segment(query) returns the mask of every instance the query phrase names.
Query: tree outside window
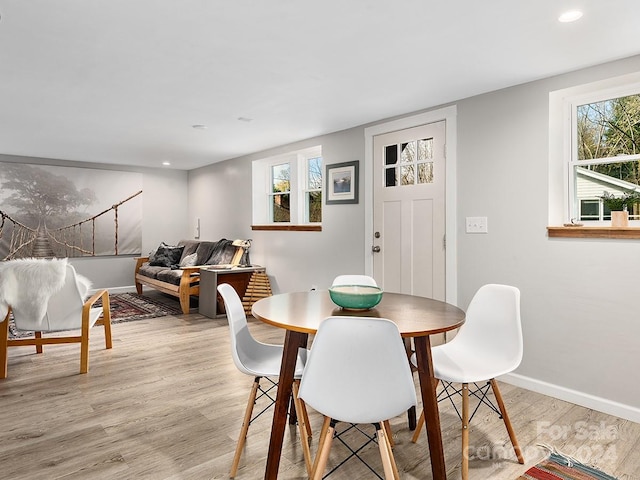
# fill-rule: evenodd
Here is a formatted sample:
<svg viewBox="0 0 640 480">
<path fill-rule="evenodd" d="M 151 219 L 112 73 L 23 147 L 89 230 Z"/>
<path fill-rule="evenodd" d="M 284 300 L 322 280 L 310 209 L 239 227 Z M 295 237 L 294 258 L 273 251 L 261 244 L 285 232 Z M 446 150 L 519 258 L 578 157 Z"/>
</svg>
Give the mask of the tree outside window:
<svg viewBox="0 0 640 480">
<path fill-rule="evenodd" d="M 610 217 L 610 213 L 602 203 L 601 197 L 605 192 L 616 196 L 640 191 L 640 94 L 633 94 L 575 105 L 574 118 L 575 140 L 571 159 L 575 196 L 574 204 L 578 207 L 577 217 L 581 220 L 605 220 Z M 630 212 L 630 219 L 640 219 L 640 212 L 636 204 Z"/>
</svg>

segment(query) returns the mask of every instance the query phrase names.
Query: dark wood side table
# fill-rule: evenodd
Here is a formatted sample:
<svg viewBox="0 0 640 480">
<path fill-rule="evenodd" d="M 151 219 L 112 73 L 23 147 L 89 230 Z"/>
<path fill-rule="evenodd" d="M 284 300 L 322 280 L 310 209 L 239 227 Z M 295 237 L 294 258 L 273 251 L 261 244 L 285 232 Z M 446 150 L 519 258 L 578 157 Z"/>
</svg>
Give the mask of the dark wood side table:
<svg viewBox="0 0 640 480">
<path fill-rule="evenodd" d="M 224 283 L 230 284 L 236 291 L 242 300 L 250 280 L 253 273 L 258 272 L 265 272 L 265 267 L 255 265 L 248 267 L 217 268 L 213 266 L 209 268 L 200 268 L 200 275 L 199 313 L 210 318 L 216 318 L 225 315 L 224 304 L 217 291 L 217 286 Z"/>
</svg>

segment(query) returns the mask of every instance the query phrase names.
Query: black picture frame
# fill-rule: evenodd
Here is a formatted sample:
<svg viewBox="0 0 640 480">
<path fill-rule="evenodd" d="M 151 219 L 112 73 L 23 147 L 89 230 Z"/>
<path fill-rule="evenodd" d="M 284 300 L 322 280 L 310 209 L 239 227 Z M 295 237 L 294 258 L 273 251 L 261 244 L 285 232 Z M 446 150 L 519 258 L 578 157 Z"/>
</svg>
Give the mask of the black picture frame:
<svg viewBox="0 0 640 480">
<path fill-rule="evenodd" d="M 359 161 L 354 161 L 332 164 L 326 166 L 325 184 L 326 188 L 325 202 L 327 205 L 338 204 L 355 204 L 359 203 Z"/>
</svg>

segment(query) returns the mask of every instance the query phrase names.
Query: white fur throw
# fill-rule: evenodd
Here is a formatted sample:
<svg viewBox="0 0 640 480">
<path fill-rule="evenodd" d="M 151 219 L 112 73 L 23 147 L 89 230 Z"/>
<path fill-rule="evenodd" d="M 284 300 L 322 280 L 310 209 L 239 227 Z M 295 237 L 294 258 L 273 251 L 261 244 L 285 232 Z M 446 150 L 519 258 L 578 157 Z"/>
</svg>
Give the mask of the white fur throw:
<svg viewBox="0 0 640 480">
<path fill-rule="evenodd" d="M 0 322 L 4 320 L 10 306 L 17 316 L 41 320 L 45 315 L 49 298 L 64 286 L 66 273 L 67 259 L 20 259 L 0 262 Z"/>
</svg>

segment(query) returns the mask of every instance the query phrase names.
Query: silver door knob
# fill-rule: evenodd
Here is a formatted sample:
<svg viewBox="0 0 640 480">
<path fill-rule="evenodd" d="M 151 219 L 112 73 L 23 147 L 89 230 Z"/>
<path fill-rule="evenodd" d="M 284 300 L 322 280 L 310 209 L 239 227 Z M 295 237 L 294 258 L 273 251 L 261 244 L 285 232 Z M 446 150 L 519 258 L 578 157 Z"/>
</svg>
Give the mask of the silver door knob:
<svg viewBox="0 0 640 480">
<path fill-rule="evenodd" d="M 373 246 L 372 248 L 372 252 L 377 253 L 379 253 L 381 251 L 380 246 Z"/>
</svg>

